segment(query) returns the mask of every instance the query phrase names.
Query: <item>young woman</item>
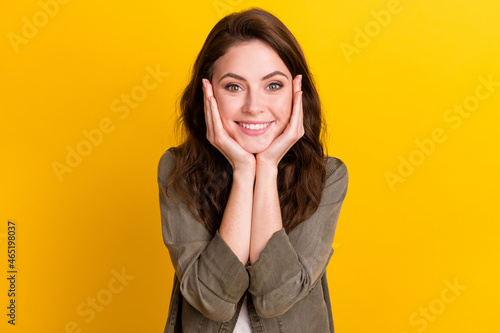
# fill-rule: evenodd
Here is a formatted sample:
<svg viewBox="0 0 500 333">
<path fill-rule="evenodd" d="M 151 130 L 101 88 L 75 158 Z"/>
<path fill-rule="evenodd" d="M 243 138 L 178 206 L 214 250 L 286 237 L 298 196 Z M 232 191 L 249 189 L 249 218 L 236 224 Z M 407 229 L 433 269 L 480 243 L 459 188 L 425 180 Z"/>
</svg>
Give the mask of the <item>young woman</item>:
<svg viewBox="0 0 500 333">
<path fill-rule="evenodd" d="M 347 189 L 348 177 L 346 166 L 341 160 L 325 154 L 321 138 L 324 133 L 324 124 L 318 95 L 301 48 L 292 34 L 275 16 L 261 9 L 255 8 L 227 16 L 218 22 L 208 36 L 195 62 L 191 80 L 182 96 L 180 122 L 187 136 L 181 146 L 169 148 L 160 159 L 158 167 L 159 195 L 163 237 L 176 272 L 165 332 L 307 332 L 322 333 L 334 331 L 326 274 L 326 267 L 333 253 L 332 246 L 338 218 Z"/>
</svg>

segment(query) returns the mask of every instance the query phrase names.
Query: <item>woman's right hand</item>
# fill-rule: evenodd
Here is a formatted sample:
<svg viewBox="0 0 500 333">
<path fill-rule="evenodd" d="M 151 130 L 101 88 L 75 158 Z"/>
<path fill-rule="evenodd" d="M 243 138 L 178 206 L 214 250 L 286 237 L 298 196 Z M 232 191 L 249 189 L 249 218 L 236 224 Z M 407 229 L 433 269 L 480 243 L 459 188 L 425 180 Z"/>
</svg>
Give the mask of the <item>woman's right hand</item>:
<svg viewBox="0 0 500 333">
<path fill-rule="evenodd" d="M 212 85 L 208 79 L 202 79 L 203 83 L 205 120 L 207 128 L 207 138 L 211 144 L 217 148 L 226 158 L 232 164 L 233 171 L 242 169 L 251 170 L 255 173 L 256 160 L 254 155 L 241 147 L 240 144 L 228 135 L 222 124 L 216 100 L 213 94 Z"/>
</svg>

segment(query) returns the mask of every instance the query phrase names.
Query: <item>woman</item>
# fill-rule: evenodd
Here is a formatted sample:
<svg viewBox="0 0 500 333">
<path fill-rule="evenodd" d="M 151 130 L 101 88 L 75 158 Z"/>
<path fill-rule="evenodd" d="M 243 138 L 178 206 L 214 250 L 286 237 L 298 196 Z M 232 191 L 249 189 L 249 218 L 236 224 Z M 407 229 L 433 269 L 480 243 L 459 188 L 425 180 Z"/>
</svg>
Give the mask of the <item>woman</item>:
<svg viewBox="0 0 500 333">
<path fill-rule="evenodd" d="M 217 23 L 208 36 L 194 66 L 191 80 L 181 98 L 181 121 L 186 135 L 184 143 L 165 152 L 159 161 L 158 176 L 163 237 L 176 272 L 165 332 L 334 332 L 326 275 L 326 267 L 333 252 L 332 245 L 338 217 L 347 190 L 348 174 L 344 162 L 324 153 L 321 137 L 324 124 L 318 95 L 301 48 L 291 33 L 275 16 L 261 9 L 254 8 L 227 16 Z"/>
</svg>

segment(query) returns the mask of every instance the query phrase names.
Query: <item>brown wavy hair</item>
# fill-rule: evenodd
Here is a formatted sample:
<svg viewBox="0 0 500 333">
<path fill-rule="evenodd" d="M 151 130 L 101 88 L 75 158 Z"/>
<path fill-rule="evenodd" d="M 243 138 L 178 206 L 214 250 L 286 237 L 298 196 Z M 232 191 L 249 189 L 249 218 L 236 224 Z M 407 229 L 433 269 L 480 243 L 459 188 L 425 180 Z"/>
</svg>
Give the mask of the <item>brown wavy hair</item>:
<svg viewBox="0 0 500 333">
<path fill-rule="evenodd" d="M 206 39 L 193 67 L 191 80 L 183 92 L 180 102 L 181 115 L 177 120 L 185 138 L 182 144 L 172 150 L 176 159 L 176 166 L 168 178 L 166 188 L 173 186 L 178 196 L 187 203 L 194 216 L 213 234 L 219 228 L 232 184 L 232 167 L 223 154 L 207 140 L 202 85 L 202 78 L 208 78 L 211 82 L 216 60 L 225 54 L 233 44 L 255 40 L 259 40 L 268 44 L 277 53 L 294 77 L 299 74 L 303 75 L 302 82 L 304 122 L 305 134 L 292 146 L 279 163 L 277 181 L 283 226 L 287 233 L 315 212 L 320 202 L 326 178 L 325 169 L 326 158 L 322 141 L 326 131 L 318 94 L 301 48 L 293 35 L 279 19 L 272 14 L 260 8 L 254 7 L 247 10 L 231 14 L 221 19 L 213 28 Z"/>
</svg>

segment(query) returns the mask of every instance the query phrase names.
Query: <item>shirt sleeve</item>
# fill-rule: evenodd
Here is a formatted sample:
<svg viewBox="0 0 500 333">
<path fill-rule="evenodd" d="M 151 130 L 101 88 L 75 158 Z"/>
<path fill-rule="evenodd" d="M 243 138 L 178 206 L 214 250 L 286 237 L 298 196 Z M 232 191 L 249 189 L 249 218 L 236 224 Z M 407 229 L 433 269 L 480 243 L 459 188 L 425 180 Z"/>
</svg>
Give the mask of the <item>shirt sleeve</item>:
<svg viewBox="0 0 500 333">
<path fill-rule="evenodd" d="M 269 318 L 281 315 L 287 311 L 296 303 L 308 295 L 320 280 L 333 253 L 332 246 L 338 218 L 347 191 L 348 179 L 348 173 L 345 164 L 339 159 L 330 157 L 327 166 L 327 177 L 320 205 L 314 214 L 308 219 L 301 223 L 288 234 L 282 229 L 273 235 L 255 263 L 247 269 L 250 276 L 250 285 L 249 289 L 257 312 L 262 318 Z"/>
<path fill-rule="evenodd" d="M 162 156 L 158 165 L 158 179 L 160 207 L 163 239 L 180 282 L 180 290 L 185 300 L 205 316 L 214 321 L 223 322 L 229 321 L 235 313 L 239 301 L 249 286 L 249 276 L 244 266 L 217 232 L 213 237 L 204 226 L 196 220 L 185 204 L 175 194 L 173 189 L 169 189 L 169 195 L 181 204 L 176 205 L 167 198 L 165 185 L 167 177 L 172 171 L 175 165 L 175 158 L 169 149 Z"/>
</svg>

